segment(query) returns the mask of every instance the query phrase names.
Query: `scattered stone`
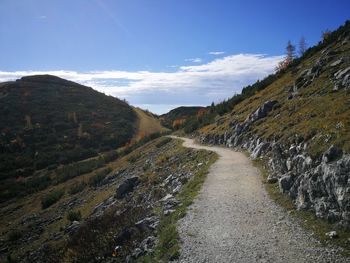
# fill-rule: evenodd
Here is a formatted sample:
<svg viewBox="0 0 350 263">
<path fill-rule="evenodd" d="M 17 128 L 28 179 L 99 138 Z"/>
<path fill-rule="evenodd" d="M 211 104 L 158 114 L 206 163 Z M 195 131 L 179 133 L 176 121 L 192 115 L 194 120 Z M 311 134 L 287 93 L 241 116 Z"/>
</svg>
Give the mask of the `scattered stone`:
<svg viewBox="0 0 350 263">
<path fill-rule="evenodd" d="M 332 239 L 338 238 L 339 237 L 336 231 L 329 231 L 331 232 L 327 232 L 325 235 Z"/>
<path fill-rule="evenodd" d="M 153 217 L 148 217 L 141 220 L 135 223 L 135 226 L 142 231 L 150 230 L 155 230 L 157 227 L 159 223 L 159 218 L 156 216 L 151 216 Z"/>
<path fill-rule="evenodd" d="M 157 238 L 153 236 L 149 236 L 141 242 L 141 246 L 142 250 L 146 252 L 147 253 L 152 253 L 156 243 Z"/>
<path fill-rule="evenodd" d="M 168 209 L 163 211 L 165 212 L 163 213 L 166 217 L 167 216 L 175 212 L 177 210 L 172 209 Z"/>
<path fill-rule="evenodd" d="M 73 221 L 64 231 L 65 234 L 71 234 L 75 232 L 79 229 L 80 225 L 80 222 L 78 221 Z"/>
</svg>

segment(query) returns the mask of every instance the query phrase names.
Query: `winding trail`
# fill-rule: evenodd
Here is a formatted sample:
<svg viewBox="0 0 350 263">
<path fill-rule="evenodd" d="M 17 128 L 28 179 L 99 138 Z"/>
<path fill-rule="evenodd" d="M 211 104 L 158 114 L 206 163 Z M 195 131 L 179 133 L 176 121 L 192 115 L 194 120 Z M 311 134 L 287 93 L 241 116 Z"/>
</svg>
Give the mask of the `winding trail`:
<svg viewBox="0 0 350 263">
<path fill-rule="evenodd" d="M 219 156 L 218 160 L 210 169 L 209 173 L 200 193 L 190 207 L 186 216 L 179 221 L 178 228 L 181 240 L 181 255 L 178 262 L 232 262 L 236 263 L 261 262 L 349 262 L 349 259 L 342 258 L 337 249 L 322 247 L 312 235 L 301 228 L 288 213 L 274 203 L 268 196 L 264 188 L 258 171 L 243 153 L 220 147 L 212 147 L 195 144 L 193 140 L 185 138 L 178 138 L 184 141 L 183 145 L 190 148 L 207 150 L 216 152 Z"/>
</svg>

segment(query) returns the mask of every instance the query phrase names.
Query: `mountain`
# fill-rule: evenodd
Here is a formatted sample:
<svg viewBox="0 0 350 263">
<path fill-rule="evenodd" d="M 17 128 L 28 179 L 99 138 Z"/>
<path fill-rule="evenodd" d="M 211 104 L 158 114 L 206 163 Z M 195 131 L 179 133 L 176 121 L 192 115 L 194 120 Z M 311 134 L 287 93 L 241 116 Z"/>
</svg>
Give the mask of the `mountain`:
<svg viewBox="0 0 350 263">
<path fill-rule="evenodd" d="M 27 76 L 15 81 L 0 83 L 0 180 L 8 182 L 1 185 L 8 190 L 7 184 L 13 186 L 12 182 L 20 180 L 24 177 L 29 177 L 46 168 L 53 170 L 59 166 L 79 161 L 96 156 L 102 152 L 107 152 L 138 140 L 152 133 L 164 130 L 157 118 L 152 115 L 145 118 L 145 114 L 142 110 L 133 108 L 125 102 L 111 96 L 107 96 L 88 87 L 50 75 Z M 14 195 L 2 190 L 1 199 L 6 199 Z M 144 131 L 145 122 L 150 128 Z"/>
<path fill-rule="evenodd" d="M 318 45 L 307 50 L 302 57 L 296 59 L 287 67 L 261 81 L 245 88 L 241 94 L 233 97 L 228 102 L 229 109 L 226 114 L 216 116 L 212 123 L 197 130 L 198 135 L 203 143 L 220 144 L 229 147 L 238 147 L 249 151 L 253 159 L 262 159 L 265 167 L 269 169 L 270 175 L 267 181 L 273 184 L 276 191 L 281 191 L 291 198 L 298 209 L 312 211 L 318 217 L 350 228 L 350 183 L 349 179 L 350 165 L 350 20 L 337 30 L 327 35 Z"/>
<path fill-rule="evenodd" d="M 196 116 L 202 112 L 205 111 L 205 107 L 197 106 L 182 106 L 172 110 L 167 113 L 160 116 L 163 125 L 170 128 L 173 128 L 177 126 L 181 126 L 187 119 L 193 116 Z"/>
</svg>

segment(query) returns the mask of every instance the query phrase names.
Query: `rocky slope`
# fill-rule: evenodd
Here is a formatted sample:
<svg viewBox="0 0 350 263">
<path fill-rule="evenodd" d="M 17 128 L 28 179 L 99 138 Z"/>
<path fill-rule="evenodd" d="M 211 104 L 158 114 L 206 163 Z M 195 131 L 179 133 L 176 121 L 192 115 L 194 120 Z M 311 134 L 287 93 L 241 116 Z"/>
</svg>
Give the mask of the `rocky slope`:
<svg viewBox="0 0 350 263">
<path fill-rule="evenodd" d="M 181 142 L 162 137 L 148 143 L 125 156 L 91 173 L 88 173 L 9 205 L 0 207 L 1 214 L 0 241 L 0 262 L 6 259 L 18 262 L 130 262 L 154 252 L 155 256 L 159 237 L 159 225 L 163 218 L 170 216 L 178 206 L 182 205 L 177 196 L 186 184 L 191 182 L 192 178 L 207 168 L 207 163 L 215 156 L 211 153 L 203 151 L 194 151 L 181 147 Z M 43 195 L 57 190 L 64 189 L 64 195 L 58 202 L 47 208 L 40 207 L 40 201 Z M 96 175 L 100 173 L 102 168 L 109 172 L 103 177 L 96 181 Z M 80 184 L 86 184 L 80 191 L 70 191 Z M 72 216 L 80 213 L 80 217 Z"/>
<path fill-rule="evenodd" d="M 303 57 L 276 80 L 259 92 L 237 104 L 230 113 L 216 119 L 216 123 L 203 128 L 199 131 L 200 141 L 204 143 L 224 145 L 228 147 L 237 147 L 249 151 L 253 159 L 260 158 L 265 159 L 271 172 L 268 182 L 273 183 L 278 183 L 281 190 L 292 198 L 297 208 L 311 210 L 319 217 L 338 224 L 345 227 L 350 228 L 350 90 L 350 23 L 348 22 L 342 27 L 333 33 L 327 44 L 319 43 L 320 51 Z"/>
</svg>

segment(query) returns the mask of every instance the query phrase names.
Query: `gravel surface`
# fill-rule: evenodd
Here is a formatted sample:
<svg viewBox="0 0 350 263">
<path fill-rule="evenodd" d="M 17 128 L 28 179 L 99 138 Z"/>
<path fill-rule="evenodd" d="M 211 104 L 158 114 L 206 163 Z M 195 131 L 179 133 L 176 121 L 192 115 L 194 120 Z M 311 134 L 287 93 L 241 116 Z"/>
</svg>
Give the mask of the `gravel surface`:
<svg viewBox="0 0 350 263">
<path fill-rule="evenodd" d="M 309 233 L 302 229 L 288 213 L 274 203 L 268 196 L 264 188 L 258 171 L 244 154 L 220 147 L 210 147 L 195 144 L 192 139 L 183 138 L 185 147 L 215 151 L 220 157 L 216 163 L 212 166 L 200 193 L 184 218 L 179 221 L 178 229 L 180 234 L 182 246 L 180 259 L 176 262 L 245 262 L 299 262 L 350 262 L 350 260 L 342 257 L 337 249 L 322 247 L 316 239 Z"/>
</svg>

